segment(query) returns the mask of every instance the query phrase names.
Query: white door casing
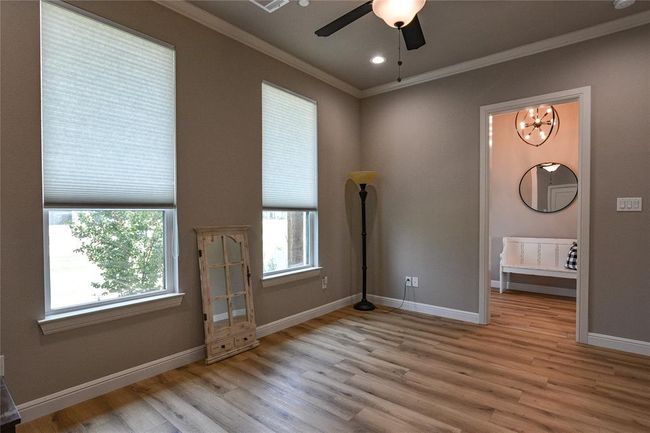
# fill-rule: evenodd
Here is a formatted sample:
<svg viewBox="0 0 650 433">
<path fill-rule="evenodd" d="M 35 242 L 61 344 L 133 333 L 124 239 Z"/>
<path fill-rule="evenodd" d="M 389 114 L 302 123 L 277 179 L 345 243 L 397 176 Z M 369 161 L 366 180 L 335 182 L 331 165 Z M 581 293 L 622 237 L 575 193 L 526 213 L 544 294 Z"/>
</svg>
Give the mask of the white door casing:
<svg viewBox="0 0 650 433">
<path fill-rule="evenodd" d="M 579 126 L 578 130 L 579 152 L 578 161 L 580 177 L 578 185 L 578 225 L 577 238 L 580 254 L 576 289 L 576 341 L 587 344 L 588 330 L 589 265 L 590 187 L 591 111 L 591 86 L 578 88 L 488 105 L 480 107 L 480 152 L 479 243 L 479 322 L 484 325 L 490 322 L 490 289 L 489 262 L 490 254 L 489 225 L 489 197 L 491 152 L 489 136 L 490 116 L 496 114 L 518 110 L 532 105 L 555 104 L 577 101 L 579 106 Z"/>
</svg>

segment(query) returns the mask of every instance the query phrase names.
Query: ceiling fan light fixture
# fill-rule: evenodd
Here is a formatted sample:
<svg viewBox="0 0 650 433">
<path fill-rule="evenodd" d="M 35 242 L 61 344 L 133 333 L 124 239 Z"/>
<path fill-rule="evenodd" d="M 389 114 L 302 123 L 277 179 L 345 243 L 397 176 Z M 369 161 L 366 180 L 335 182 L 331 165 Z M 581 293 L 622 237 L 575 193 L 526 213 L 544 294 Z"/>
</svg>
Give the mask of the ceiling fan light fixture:
<svg viewBox="0 0 650 433">
<path fill-rule="evenodd" d="M 373 0 L 372 5 L 372 9 L 375 14 L 376 15 L 386 22 L 386 24 L 392 27 L 403 27 L 409 24 L 420 10 L 424 7 L 426 0 Z"/>
</svg>

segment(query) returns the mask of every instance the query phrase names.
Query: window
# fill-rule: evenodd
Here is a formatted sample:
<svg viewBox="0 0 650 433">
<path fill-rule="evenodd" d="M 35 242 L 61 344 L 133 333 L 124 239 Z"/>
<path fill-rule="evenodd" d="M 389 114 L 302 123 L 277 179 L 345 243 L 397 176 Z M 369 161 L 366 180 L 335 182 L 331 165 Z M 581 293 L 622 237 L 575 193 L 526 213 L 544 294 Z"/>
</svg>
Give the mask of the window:
<svg viewBox="0 0 650 433">
<path fill-rule="evenodd" d="M 262 88 L 263 120 L 263 254 L 264 277 L 315 267 L 317 263 L 316 253 L 317 231 L 317 110 L 315 102 L 263 82 Z"/>
<path fill-rule="evenodd" d="M 41 88 L 46 305 L 46 314 L 63 312 L 175 291 L 176 269 L 175 246 L 175 72 L 173 48 L 60 3 L 41 2 Z"/>
<path fill-rule="evenodd" d="M 263 211 L 263 241 L 264 273 L 269 274 L 312 267 L 314 263 L 313 251 L 314 237 L 313 229 L 316 212 L 310 211 L 288 211 L 267 210 Z"/>
</svg>

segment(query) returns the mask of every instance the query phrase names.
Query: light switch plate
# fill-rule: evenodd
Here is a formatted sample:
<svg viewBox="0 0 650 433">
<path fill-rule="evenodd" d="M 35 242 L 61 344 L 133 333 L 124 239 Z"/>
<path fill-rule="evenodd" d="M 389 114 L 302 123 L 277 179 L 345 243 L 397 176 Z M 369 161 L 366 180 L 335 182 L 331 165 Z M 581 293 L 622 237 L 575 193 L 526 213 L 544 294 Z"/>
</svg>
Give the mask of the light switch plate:
<svg viewBox="0 0 650 433">
<path fill-rule="evenodd" d="M 617 200 L 617 212 L 642 212 L 642 197 L 618 197 Z"/>
</svg>

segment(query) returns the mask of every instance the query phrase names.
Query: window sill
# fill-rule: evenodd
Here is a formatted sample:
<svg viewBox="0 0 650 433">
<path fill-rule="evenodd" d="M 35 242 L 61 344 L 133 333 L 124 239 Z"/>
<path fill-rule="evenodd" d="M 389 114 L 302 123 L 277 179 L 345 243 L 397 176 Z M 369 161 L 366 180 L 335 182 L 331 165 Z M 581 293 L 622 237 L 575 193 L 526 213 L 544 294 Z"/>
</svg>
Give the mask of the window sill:
<svg viewBox="0 0 650 433">
<path fill-rule="evenodd" d="M 322 268 L 320 267 L 313 267 L 304 269 L 277 274 L 265 277 L 262 280 L 262 288 L 270 287 L 280 285 L 291 282 L 305 279 L 314 278 L 319 276 Z"/>
<path fill-rule="evenodd" d="M 180 305 L 185 293 L 168 293 L 160 295 L 128 301 L 121 303 L 89 308 L 72 312 L 50 315 L 37 322 L 45 336 L 50 334 L 83 327 L 155 311 L 178 306 Z"/>
</svg>

